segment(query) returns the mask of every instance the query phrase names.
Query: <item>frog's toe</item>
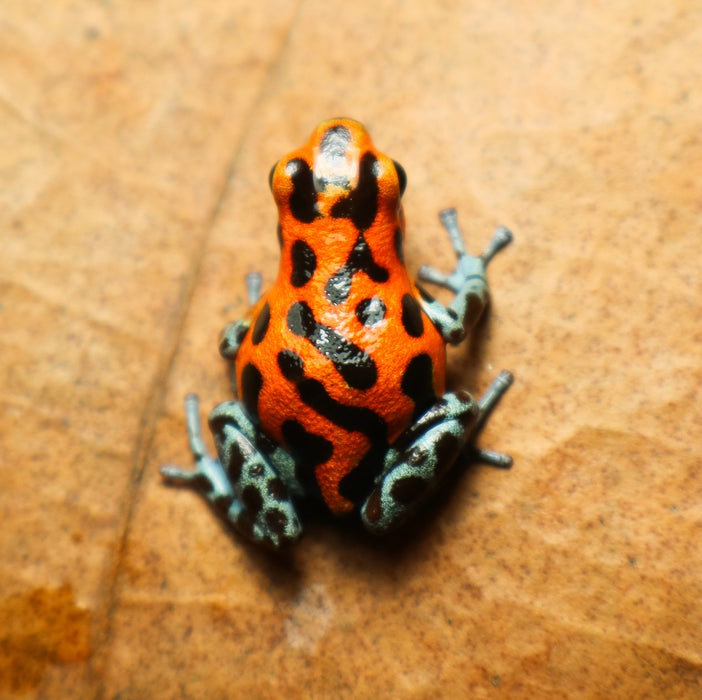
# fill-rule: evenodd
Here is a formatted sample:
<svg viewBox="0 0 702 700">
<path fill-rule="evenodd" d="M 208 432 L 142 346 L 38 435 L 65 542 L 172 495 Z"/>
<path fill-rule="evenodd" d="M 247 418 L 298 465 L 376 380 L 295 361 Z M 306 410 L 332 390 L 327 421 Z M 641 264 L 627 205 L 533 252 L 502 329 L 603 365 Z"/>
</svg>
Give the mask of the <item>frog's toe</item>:
<svg viewBox="0 0 702 700">
<path fill-rule="evenodd" d="M 496 230 L 492 238 L 480 256 L 485 265 L 501 250 L 513 241 L 513 235 L 510 230 L 503 226 L 499 226 Z"/>
<path fill-rule="evenodd" d="M 425 264 L 420 266 L 418 273 L 418 278 L 422 281 L 437 285 L 443 287 L 448 287 L 449 283 L 449 276 L 429 265 Z"/>
</svg>

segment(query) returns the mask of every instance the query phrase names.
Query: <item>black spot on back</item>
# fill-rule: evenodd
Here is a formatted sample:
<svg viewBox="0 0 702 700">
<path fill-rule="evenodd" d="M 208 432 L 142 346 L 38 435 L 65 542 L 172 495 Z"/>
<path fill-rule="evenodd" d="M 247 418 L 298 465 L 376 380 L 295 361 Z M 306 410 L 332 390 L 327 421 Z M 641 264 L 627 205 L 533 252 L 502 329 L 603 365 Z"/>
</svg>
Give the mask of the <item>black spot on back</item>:
<svg viewBox="0 0 702 700">
<path fill-rule="evenodd" d="M 383 418 L 371 409 L 360 406 L 352 406 L 344 404 L 331 397 L 321 382 L 312 378 L 306 377 L 297 382 L 298 391 L 303 402 L 332 422 L 350 432 L 358 432 L 367 436 L 372 444 L 387 443 L 387 425 Z"/>
<path fill-rule="evenodd" d="M 263 385 L 263 378 L 261 373 L 255 365 L 248 363 L 243 369 L 241 374 L 242 398 L 245 407 L 250 417 L 254 418 L 258 418 L 258 400 L 261 389 Z"/>
<path fill-rule="evenodd" d="M 317 325 L 315 318 L 311 309 L 307 302 L 302 301 L 293 303 L 290 308 L 287 315 L 287 323 L 289 330 L 297 336 L 309 339 L 314 335 Z"/>
<path fill-rule="evenodd" d="M 346 263 L 335 274 L 330 277 L 325 286 L 325 295 L 330 302 L 335 305 L 342 303 L 349 297 L 352 279 L 352 271 Z"/>
<path fill-rule="evenodd" d="M 282 433 L 291 453 L 298 459 L 304 459 L 310 466 L 314 467 L 325 462 L 333 455 L 333 444 L 325 438 L 309 431 L 297 420 L 292 419 L 284 422 L 282 426 Z"/>
<path fill-rule="evenodd" d="M 338 401 L 331 396 L 320 381 L 304 376 L 304 371 L 298 373 L 299 365 L 293 362 L 288 363 L 295 368 L 284 375 L 291 381 L 295 381 L 301 400 L 307 405 L 336 425 L 350 432 L 358 432 L 368 437 L 371 447 L 356 467 L 339 482 L 339 494 L 356 504 L 368 493 L 381 469 L 384 456 L 388 448 L 387 435 L 387 425 L 383 418 L 369 408 L 358 406 L 349 406 Z M 281 365 L 281 353 L 278 358 Z M 299 477 L 304 479 L 304 473 Z"/>
<path fill-rule="evenodd" d="M 420 308 L 417 302 L 413 296 L 409 294 L 404 294 L 401 301 L 402 311 L 401 318 L 403 326 L 408 335 L 417 338 L 423 334 L 424 326 Z"/>
<path fill-rule="evenodd" d="M 410 360 L 402 378 L 401 385 L 402 391 L 415 402 L 414 419 L 418 418 L 425 411 L 437 400 L 433 384 L 433 364 L 429 354 L 421 353 Z"/>
<path fill-rule="evenodd" d="M 353 469 L 340 480 L 338 488 L 339 494 L 351 502 L 356 504 L 362 501 L 368 494 L 381 470 L 385 454 L 387 450 L 387 443 L 373 444 L 370 449 Z"/>
<path fill-rule="evenodd" d="M 297 381 L 303 378 L 304 374 L 304 361 L 300 355 L 290 349 L 284 349 L 278 353 L 277 359 L 278 365 L 284 377 L 290 381 Z"/>
<path fill-rule="evenodd" d="M 370 228 L 377 214 L 378 204 L 378 191 L 377 176 L 378 162 L 375 156 L 370 152 L 365 152 L 361 158 L 359 166 L 359 174 L 357 186 L 348 194 L 338 200 L 331 209 L 331 216 L 335 218 L 347 218 L 351 220 L 358 230 L 362 232 Z"/>
<path fill-rule="evenodd" d="M 372 280 L 379 283 L 387 282 L 389 275 L 388 270 L 375 262 L 373 258 L 371 250 L 361 232 L 353 248 L 347 264 L 350 268 L 352 273 L 363 272 Z"/>
<path fill-rule="evenodd" d="M 301 157 L 288 162 L 285 169 L 286 174 L 291 178 L 293 185 L 293 191 L 290 196 L 289 205 L 292 215 L 298 220 L 304 223 L 310 223 L 319 217 L 316 205 L 317 194 L 314 186 L 313 175 L 309 165 Z"/>
<path fill-rule="evenodd" d="M 325 438 L 321 436 L 306 430 L 303 425 L 296 420 L 288 420 L 283 423 L 282 428 L 283 437 L 291 455 L 295 458 L 296 463 L 295 470 L 296 480 L 307 490 L 317 483 L 315 476 L 315 467 L 331 458 L 333 451 L 333 444 Z"/>
<path fill-rule="evenodd" d="M 251 338 L 253 345 L 257 345 L 261 343 L 265 336 L 269 326 L 270 318 L 270 308 L 268 303 L 266 302 L 259 313 L 254 325 Z"/>
<path fill-rule="evenodd" d="M 372 326 L 382 321 L 385 317 L 386 311 L 386 307 L 383 301 L 378 296 L 364 299 L 356 305 L 355 314 L 360 323 L 365 326 Z"/>
<path fill-rule="evenodd" d="M 370 248 L 361 232 L 358 237 L 346 263 L 330 278 L 325 286 L 325 295 L 332 304 L 337 305 L 344 302 L 349 296 L 353 274 L 363 271 L 373 281 L 379 283 L 385 283 L 389 278 L 388 270 L 375 262 Z"/>
<path fill-rule="evenodd" d="M 316 269 L 317 261 L 314 251 L 305 241 L 297 239 L 293 244 L 291 250 L 292 263 L 291 284 L 297 288 L 304 286 L 312 277 Z"/>
<path fill-rule="evenodd" d="M 304 376 L 305 368 L 304 360 L 293 350 L 286 348 L 278 353 L 278 366 L 284 377 L 291 382 L 296 382 Z"/>
<path fill-rule="evenodd" d="M 377 370 L 373 358 L 358 346 L 345 338 L 334 329 L 317 322 L 309 305 L 305 302 L 296 302 L 290 307 L 287 317 L 288 328 L 297 336 L 306 338 L 320 353 L 332 362 L 335 368 L 341 375 L 350 387 L 358 389 L 367 389 L 373 386 L 377 380 Z"/>
</svg>

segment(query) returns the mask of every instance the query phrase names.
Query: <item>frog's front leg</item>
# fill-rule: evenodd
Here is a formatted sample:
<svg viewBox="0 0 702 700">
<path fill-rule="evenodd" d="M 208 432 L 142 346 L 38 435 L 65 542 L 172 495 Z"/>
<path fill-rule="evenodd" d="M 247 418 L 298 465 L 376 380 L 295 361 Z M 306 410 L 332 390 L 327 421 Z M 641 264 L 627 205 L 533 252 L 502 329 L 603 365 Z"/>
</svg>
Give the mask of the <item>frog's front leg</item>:
<svg viewBox="0 0 702 700">
<path fill-rule="evenodd" d="M 494 381 L 480 402 L 476 402 L 467 391 L 447 393 L 392 444 L 385 459 L 384 468 L 373 490 L 361 508 L 361 517 L 366 529 L 377 534 L 386 533 L 401 525 L 436 488 L 468 443 L 472 443 L 500 398 L 512 383 L 512 374 L 504 370 Z M 501 467 L 511 467 L 512 458 L 499 453 L 473 448 L 474 457 Z"/>
<path fill-rule="evenodd" d="M 461 232 L 458 227 L 456 209 L 445 209 L 440 212 L 440 219 L 448 233 L 457 258 L 457 266 L 451 274 L 446 275 L 428 265 L 421 266 L 418 275 L 420 279 L 446 288 L 454 292 L 455 296 L 447 307 L 425 294 L 423 301 L 424 310 L 441 333 L 445 341 L 457 345 L 466 337 L 466 333 L 476 324 L 488 302 L 489 294 L 486 272 L 486 267 L 495 254 L 511 242 L 513 237 L 510 231 L 504 227 L 499 227 L 487 247 L 480 256 L 473 256 L 467 253 Z"/>
<path fill-rule="evenodd" d="M 219 347 L 220 353 L 225 359 L 234 360 L 242 342 L 251 325 L 251 318 L 244 318 L 226 325 L 221 334 Z M 261 288 L 262 278 L 260 273 L 248 273 L 245 278 L 249 306 L 253 306 L 259 299 L 261 295 Z"/>
<path fill-rule="evenodd" d="M 195 458 L 195 470 L 185 470 L 169 465 L 160 468 L 162 475 L 170 482 L 190 485 L 204 495 L 216 510 L 230 522 L 236 530 L 249 539 L 276 549 L 296 540 L 302 532 L 300 523 L 286 488 L 266 455 L 256 444 L 271 444 L 253 425 L 238 402 L 225 402 L 215 408 L 208 418 L 220 459 L 215 459 L 207 453 L 201 434 L 198 397 L 193 394 L 186 396 L 186 415 L 188 434 L 191 450 Z"/>
</svg>

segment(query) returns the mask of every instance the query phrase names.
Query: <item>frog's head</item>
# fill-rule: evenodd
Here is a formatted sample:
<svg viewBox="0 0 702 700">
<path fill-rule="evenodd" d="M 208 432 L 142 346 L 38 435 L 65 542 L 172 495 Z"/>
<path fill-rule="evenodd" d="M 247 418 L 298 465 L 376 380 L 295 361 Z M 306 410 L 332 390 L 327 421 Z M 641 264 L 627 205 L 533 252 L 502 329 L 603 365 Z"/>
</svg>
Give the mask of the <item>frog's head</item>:
<svg viewBox="0 0 702 700">
<path fill-rule="evenodd" d="M 406 177 L 403 167 L 376 149 L 363 125 L 351 119 L 339 118 L 325 121 L 318 125 L 305 145 L 277 162 L 270 174 L 270 185 L 282 216 L 288 213 L 300 222 L 309 223 L 324 217 L 351 219 L 359 231 L 364 231 L 372 225 L 379 211 L 395 218 L 400 215 L 400 201 L 406 185 Z"/>
</svg>

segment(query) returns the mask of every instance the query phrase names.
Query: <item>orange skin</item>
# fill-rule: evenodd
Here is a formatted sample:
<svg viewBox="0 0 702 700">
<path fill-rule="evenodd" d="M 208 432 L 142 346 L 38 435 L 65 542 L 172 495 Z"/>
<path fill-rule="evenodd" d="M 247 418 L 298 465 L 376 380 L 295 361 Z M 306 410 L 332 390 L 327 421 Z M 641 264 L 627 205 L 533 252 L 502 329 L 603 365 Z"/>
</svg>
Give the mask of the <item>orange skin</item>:
<svg viewBox="0 0 702 700">
<path fill-rule="evenodd" d="M 368 435 L 340 427 L 302 401 L 295 385 L 282 374 L 277 359 L 280 349 L 294 350 L 304 361 L 304 375 L 320 381 L 331 397 L 342 404 L 370 408 L 385 420 L 388 427 L 387 439 L 391 443 L 413 423 L 414 402 L 401 390 L 401 379 L 410 359 L 425 352 L 433 362 L 433 386 L 436 397 L 443 395 L 445 388 L 445 343 L 425 312 L 421 311 L 424 330 L 420 337 L 410 337 L 401 322 L 403 294 L 412 294 L 421 308 L 421 297 L 404 264 L 398 257 L 395 240 L 396 228 L 405 229 L 398 175 L 391 159 L 376 150 L 362 125 L 349 119 L 335 119 L 320 124 L 305 145 L 281 160 L 272 171 L 271 186 L 279 210 L 282 244 L 279 274 L 273 285 L 248 313 L 253 324 L 266 303 L 270 306 L 270 324 L 263 340 L 257 345 L 253 344 L 251 331 L 244 337 L 236 357 L 237 392 L 242 396 L 241 373 L 246 364 L 252 363 L 261 371 L 263 382 L 258 401 L 258 414 L 262 430 L 277 443 L 287 447 L 282 430 L 284 421 L 294 418 L 308 431 L 324 437 L 333 444 L 332 456 L 314 469 L 323 499 L 334 514 L 348 513 L 357 505 L 339 494 L 339 481 L 359 463 L 370 447 Z M 381 283 L 374 281 L 362 270 L 353 274 L 349 297 L 337 305 L 331 304 L 325 294 L 325 284 L 348 260 L 360 232 L 350 219 L 328 217 L 332 205 L 349 192 L 345 188 L 330 186 L 317 194 L 317 210 L 320 216 L 310 223 L 301 222 L 290 212 L 289 201 L 294 186 L 285 166 L 294 158 L 303 159 L 314 171 L 315 153 L 326 130 L 337 124 L 345 127 L 352 133 L 352 158 L 357 169 L 361 155 L 370 151 L 379 161 L 377 215 L 363 235 L 376 263 L 389 271 L 388 281 Z M 375 361 L 378 379 L 370 389 L 351 388 L 331 362 L 307 338 L 296 335 L 288 328 L 286 318 L 291 305 L 303 301 L 308 304 L 318 322 L 333 329 L 366 352 Z M 316 255 L 317 264 L 312 277 L 304 286 L 296 287 L 290 281 L 293 270 L 291 247 L 298 239 L 307 243 Z M 384 319 L 369 327 L 362 324 L 354 313 L 358 303 L 373 296 L 380 297 L 387 308 Z"/>
</svg>

